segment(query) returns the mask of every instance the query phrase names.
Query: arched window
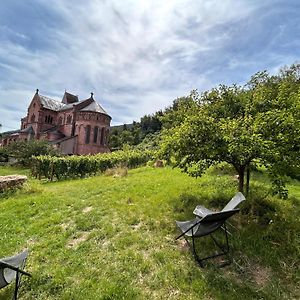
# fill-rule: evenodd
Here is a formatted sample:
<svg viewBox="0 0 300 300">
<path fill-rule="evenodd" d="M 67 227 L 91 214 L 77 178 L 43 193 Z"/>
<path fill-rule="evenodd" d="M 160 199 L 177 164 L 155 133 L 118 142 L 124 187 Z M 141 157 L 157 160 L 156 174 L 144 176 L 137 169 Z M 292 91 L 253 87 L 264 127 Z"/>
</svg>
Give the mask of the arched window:
<svg viewBox="0 0 300 300">
<path fill-rule="evenodd" d="M 109 129 L 106 129 L 105 141 L 105 145 L 109 144 L 108 143 Z"/>
<path fill-rule="evenodd" d="M 86 134 L 85 143 L 88 144 L 90 143 L 90 137 L 91 127 L 92 126 L 88 125 L 86 127 Z"/>
<path fill-rule="evenodd" d="M 45 123 L 52 124 L 53 122 L 53 117 L 49 115 L 46 115 L 45 118 Z"/>
<path fill-rule="evenodd" d="M 94 129 L 94 135 L 93 142 L 96 143 L 97 143 L 98 134 L 98 130 L 99 130 L 98 126 L 95 126 Z"/>
<path fill-rule="evenodd" d="M 60 115 L 58 122 L 59 125 L 62 125 L 63 123 L 63 119 Z"/>
<path fill-rule="evenodd" d="M 71 124 L 72 120 L 72 116 L 70 115 L 68 115 L 67 120 L 67 124 Z"/>
<path fill-rule="evenodd" d="M 35 116 L 34 113 L 31 117 L 31 123 L 35 122 Z"/>
<path fill-rule="evenodd" d="M 104 145 L 105 137 L 105 130 L 104 126 L 101 130 L 101 134 L 100 143 L 102 145 Z"/>
</svg>

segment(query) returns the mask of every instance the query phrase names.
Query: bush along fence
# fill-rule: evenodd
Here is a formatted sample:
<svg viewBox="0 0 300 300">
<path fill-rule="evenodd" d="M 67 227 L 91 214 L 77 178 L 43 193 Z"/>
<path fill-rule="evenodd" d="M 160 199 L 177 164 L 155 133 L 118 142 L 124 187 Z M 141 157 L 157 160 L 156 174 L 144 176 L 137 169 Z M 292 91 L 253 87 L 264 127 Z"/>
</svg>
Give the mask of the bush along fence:
<svg viewBox="0 0 300 300">
<path fill-rule="evenodd" d="M 47 156 L 39 156 L 33 157 L 31 171 L 32 171 L 32 175 L 39 179 L 46 178 L 52 181 L 55 179 L 60 180 L 68 178 L 72 178 L 90 176 L 106 170 L 120 165 L 132 168 L 145 164 L 154 157 L 153 151 L 142 151 L 132 150 L 130 151 L 118 151 L 110 153 L 82 156 L 67 156 L 63 157 Z"/>
</svg>

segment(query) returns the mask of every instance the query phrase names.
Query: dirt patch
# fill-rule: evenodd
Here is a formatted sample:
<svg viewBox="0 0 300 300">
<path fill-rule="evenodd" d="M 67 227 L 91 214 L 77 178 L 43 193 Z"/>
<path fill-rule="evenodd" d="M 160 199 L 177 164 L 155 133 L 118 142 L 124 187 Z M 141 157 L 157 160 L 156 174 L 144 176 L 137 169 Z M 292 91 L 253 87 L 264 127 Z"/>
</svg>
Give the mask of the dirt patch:
<svg viewBox="0 0 300 300">
<path fill-rule="evenodd" d="M 127 167 L 123 167 L 119 166 L 120 167 L 116 167 L 111 169 L 107 169 L 104 174 L 107 176 L 113 176 L 114 178 L 123 177 L 127 176 L 128 172 L 128 168 Z"/>
<path fill-rule="evenodd" d="M 83 213 L 87 213 L 93 210 L 93 207 L 91 206 L 87 206 L 89 207 L 85 207 L 82 211 Z"/>
<path fill-rule="evenodd" d="M 235 270 L 228 268 L 223 268 L 225 276 L 236 283 L 240 285 L 243 284 L 243 279 L 240 273 L 235 271 Z"/>
<path fill-rule="evenodd" d="M 232 269 L 232 268 L 227 270 L 226 275 L 232 279 L 234 279 L 237 283 L 241 284 L 244 280 L 253 282 L 258 288 L 264 288 L 269 282 L 272 275 L 272 273 L 271 268 L 266 267 L 262 266 L 256 262 L 250 262 L 252 261 L 245 257 L 244 256 L 244 260 L 238 264 L 234 259 L 232 264 L 236 266 L 236 268 Z"/>
<path fill-rule="evenodd" d="M 75 248 L 75 249 L 83 242 L 87 240 L 89 236 L 89 232 L 82 232 L 79 236 L 69 241 L 68 242 L 66 246 L 68 248 Z"/>
<path fill-rule="evenodd" d="M 250 274 L 252 278 L 253 281 L 260 287 L 265 287 L 268 283 L 271 275 L 271 271 L 270 268 L 264 267 L 258 265 L 254 265 L 252 269 L 250 270 Z"/>
<path fill-rule="evenodd" d="M 157 160 L 154 165 L 154 167 L 159 168 L 165 167 L 164 166 L 164 164 L 162 160 Z"/>
</svg>

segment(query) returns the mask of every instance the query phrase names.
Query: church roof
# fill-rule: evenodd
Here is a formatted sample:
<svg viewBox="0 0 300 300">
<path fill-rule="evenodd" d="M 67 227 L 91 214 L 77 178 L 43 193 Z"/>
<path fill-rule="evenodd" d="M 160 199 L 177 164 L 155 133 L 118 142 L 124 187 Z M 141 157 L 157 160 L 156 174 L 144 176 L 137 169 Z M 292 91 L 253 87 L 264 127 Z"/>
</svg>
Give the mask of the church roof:
<svg viewBox="0 0 300 300">
<path fill-rule="evenodd" d="M 42 131 L 44 133 L 57 131 L 57 126 L 53 126 L 53 127 L 48 128 Z"/>
<path fill-rule="evenodd" d="M 24 129 L 20 130 L 21 133 L 29 133 L 33 134 L 34 132 L 34 130 L 32 126 L 30 126 Z"/>
<path fill-rule="evenodd" d="M 92 96 L 89 98 L 84 100 L 78 101 L 78 97 L 69 93 L 65 92 L 63 99 L 64 102 L 65 97 L 70 97 L 71 101 L 73 100 L 71 99 L 76 100 L 76 101 L 66 104 L 42 95 L 38 94 L 38 96 L 40 100 L 43 107 L 54 111 L 62 111 L 66 110 L 71 109 L 74 107 L 78 109 L 78 111 L 85 111 L 102 113 L 103 114 L 108 115 L 106 111 L 102 108 L 102 106 L 95 101 Z"/>
<path fill-rule="evenodd" d="M 106 111 L 94 100 L 94 101 L 85 107 L 80 110 L 81 111 L 100 112 L 99 113 L 105 114 L 107 115 Z"/>
<path fill-rule="evenodd" d="M 81 100 L 83 101 L 79 101 L 75 103 L 64 104 L 62 108 L 60 109 L 59 110 L 59 111 L 63 111 L 65 110 L 72 109 L 75 105 L 79 105 L 78 104 L 83 102 L 84 101 L 86 100 Z"/>
<path fill-rule="evenodd" d="M 62 103 L 67 104 L 78 102 L 79 100 L 77 95 L 74 95 L 65 91 L 62 101 Z"/>
<path fill-rule="evenodd" d="M 51 110 L 58 111 L 62 109 L 62 108 L 66 105 L 58 101 L 45 96 L 38 94 L 39 98 L 43 107 Z"/>
<path fill-rule="evenodd" d="M 50 140 L 50 144 L 55 144 L 60 143 L 66 140 L 73 139 L 77 138 L 78 135 L 74 135 L 76 136 L 66 137 L 61 138 L 51 141 Z"/>
</svg>

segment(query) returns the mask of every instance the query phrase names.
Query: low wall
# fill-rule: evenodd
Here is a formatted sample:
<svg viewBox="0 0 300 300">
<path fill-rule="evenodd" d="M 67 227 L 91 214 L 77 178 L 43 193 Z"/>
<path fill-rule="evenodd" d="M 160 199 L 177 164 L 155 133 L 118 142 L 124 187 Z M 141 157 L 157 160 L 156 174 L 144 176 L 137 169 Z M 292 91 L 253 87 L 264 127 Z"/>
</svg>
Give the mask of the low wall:
<svg viewBox="0 0 300 300">
<path fill-rule="evenodd" d="M 0 192 L 2 192 L 8 189 L 18 187 L 22 185 L 27 180 L 27 176 L 21 175 L 10 175 L 6 176 L 0 176 Z"/>
</svg>

